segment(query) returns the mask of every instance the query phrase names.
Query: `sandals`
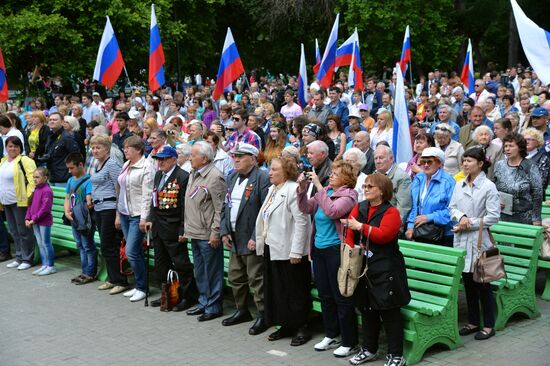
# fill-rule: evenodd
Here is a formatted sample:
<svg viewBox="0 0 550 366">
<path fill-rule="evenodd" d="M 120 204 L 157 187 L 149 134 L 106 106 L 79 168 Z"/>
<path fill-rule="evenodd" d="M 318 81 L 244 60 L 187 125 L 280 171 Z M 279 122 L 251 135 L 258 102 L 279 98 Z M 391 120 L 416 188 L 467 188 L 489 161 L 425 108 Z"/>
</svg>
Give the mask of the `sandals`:
<svg viewBox="0 0 550 366">
<path fill-rule="evenodd" d="M 490 338 L 494 336 L 495 334 L 496 333 L 494 327 L 490 332 L 484 331 L 486 330 L 481 330 L 475 334 L 474 339 L 479 340 L 485 340 Z"/>
<path fill-rule="evenodd" d="M 459 331 L 459 335 L 464 336 L 474 333 L 478 332 L 480 329 L 480 327 L 478 326 L 472 326 L 468 324 L 469 325 L 464 325 Z"/>
</svg>

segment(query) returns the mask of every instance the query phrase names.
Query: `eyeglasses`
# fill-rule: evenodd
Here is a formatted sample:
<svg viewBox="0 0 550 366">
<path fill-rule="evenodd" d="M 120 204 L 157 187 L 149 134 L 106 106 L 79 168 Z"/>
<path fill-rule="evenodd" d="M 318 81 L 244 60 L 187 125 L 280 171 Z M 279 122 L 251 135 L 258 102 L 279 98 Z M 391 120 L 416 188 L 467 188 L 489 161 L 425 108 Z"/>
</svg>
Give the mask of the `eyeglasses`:
<svg viewBox="0 0 550 366">
<path fill-rule="evenodd" d="M 363 184 L 363 186 L 362 186 L 364 190 L 370 190 L 374 188 L 377 188 L 377 186 L 370 184 L 365 184 L 367 183 Z"/>
<path fill-rule="evenodd" d="M 419 165 L 425 165 L 430 166 L 436 161 L 433 159 L 422 159 L 419 161 Z"/>
<path fill-rule="evenodd" d="M 451 132 L 448 128 L 444 127 L 439 127 L 439 126 L 435 128 L 436 131 L 449 132 Z"/>
<path fill-rule="evenodd" d="M 231 118 L 235 121 L 241 121 L 241 118 L 237 117 L 233 117 Z"/>
</svg>

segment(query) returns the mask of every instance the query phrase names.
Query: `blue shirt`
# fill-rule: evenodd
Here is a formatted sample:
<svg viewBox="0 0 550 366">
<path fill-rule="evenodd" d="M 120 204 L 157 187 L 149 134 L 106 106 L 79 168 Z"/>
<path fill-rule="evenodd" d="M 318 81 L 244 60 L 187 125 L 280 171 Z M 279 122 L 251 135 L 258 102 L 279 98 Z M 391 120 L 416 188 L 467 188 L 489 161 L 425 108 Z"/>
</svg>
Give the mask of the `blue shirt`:
<svg viewBox="0 0 550 366">
<path fill-rule="evenodd" d="M 340 244 L 340 240 L 334 221 L 327 216 L 319 206 L 314 216 L 315 226 L 315 247 L 321 249 Z M 333 195 L 333 190 L 329 189 L 327 193 L 329 197 Z"/>
<path fill-rule="evenodd" d="M 91 195 L 92 191 L 92 185 L 90 179 L 88 179 L 86 182 L 81 184 L 78 188 L 78 192 L 75 196 L 77 202 L 86 202 L 86 195 Z M 91 177 L 89 174 L 86 174 L 79 179 L 75 179 L 75 177 L 70 177 L 67 183 L 66 188 L 66 194 L 70 194 L 73 189 L 83 180 Z"/>
</svg>

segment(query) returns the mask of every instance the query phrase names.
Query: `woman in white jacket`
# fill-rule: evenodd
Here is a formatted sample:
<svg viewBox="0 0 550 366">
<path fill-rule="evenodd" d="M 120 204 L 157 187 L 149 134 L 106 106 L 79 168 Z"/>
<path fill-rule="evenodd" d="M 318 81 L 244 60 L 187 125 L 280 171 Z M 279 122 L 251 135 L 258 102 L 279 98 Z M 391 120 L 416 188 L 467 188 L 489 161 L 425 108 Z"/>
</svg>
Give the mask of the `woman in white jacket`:
<svg viewBox="0 0 550 366">
<path fill-rule="evenodd" d="M 124 153 L 127 159 L 117 180 L 117 190 L 118 194 L 117 207 L 117 213 L 115 225 L 118 229 L 122 229 L 126 243 L 126 255 L 134 273 L 135 281 L 135 288 L 124 293 L 124 297 L 129 297 L 131 302 L 140 301 L 145 297 L 146 285 L 146 265 L 143 253 L 143 236 L 146 220 L 149 215 L 151 197 L 155 168 L 149 160 L 145 158 L 144 153 L 145 144 L 139 136 L 130 136 L 124 142 Z"/>
<path fill-rule="evenodd" d="M 476 332 L 475 339 L 480 340 L 488 339 L 494 335 L 495 314 L 492 290 L 489 283 L 478 283 L 473 280 L 473 265 L 479 254 L 478 247 L 479 226 L 483 224 L 482 231 L 481 252 L 493 247 L 489 230 L 490 226 L 497 223 L 500 218 L 500 198 L 494 183 L 486 177 L 486 172 L 490 164 L 486 159 L 484 151 L 481 147 L 473 147 L 464 152 L 462 165 L 466 178 L 457 183 L 449 206 L 452 220 L 459 223 L 452 228 L 455 233 L 454 242 L 454 247 L 466 250 L 465 264 L 462 276 L 467 300 L 468 312 L 468 324 L 462 327 L 459 332 L 462 336 Z M 480 328 L 480 302 L 483 309 L 483 329 Z"/>
<path fill-rule="evenodd" d="M 311 279 L 311 270 L 308 258 L 311 229 L 310 217 L 299 210 L 297 202 L 297 186 L 298 168 L 295 160 L 290 158 L 274 158 L 272 162 L 269 175 L 272 185 L 257 218 L 256 225 L 256 254 L 264 256 L 264 292 L 265 314 L 266 320 L 269 325 L 280 325 L 280 329 L 269 335 L 268 340 L 273 341 L 286 337 L 293 337 L 290 345 L 297 346 L 307 343 L 311 338 L 305 328 L 311 307 L 310 287 Z"/>
</svg>

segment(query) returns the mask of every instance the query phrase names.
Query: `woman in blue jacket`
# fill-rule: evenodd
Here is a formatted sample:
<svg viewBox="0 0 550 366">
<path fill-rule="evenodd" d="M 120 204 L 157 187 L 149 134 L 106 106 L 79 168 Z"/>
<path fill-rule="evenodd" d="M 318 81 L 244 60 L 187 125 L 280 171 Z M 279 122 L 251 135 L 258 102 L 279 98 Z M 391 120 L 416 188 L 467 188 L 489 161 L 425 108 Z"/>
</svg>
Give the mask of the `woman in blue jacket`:
<svg viewBox="0 0 550 366">
<path fill-rule="evenodd" d="M 415 176 L 411 186 L 412 207 L 407 220 L 407 230 L 405 234 L 407 239 L 413 239 L 414 229 L 426 224 L 434 224 L 443 228 L 444 232 L 443 237 L 438 243 L 432 243 L 452 247 L 453 241 L 452 225 L 448 208 L 454 188 L 455 182 L 452 176 L 442 170 L 445 160 L 445 156 L 443 151 L 438 148 L 430 147 L 423 150 L 419 164 L 423 171 Z M 417 239 L 419 241 L 428 242 L 428 240 Z"/>
</svg>

